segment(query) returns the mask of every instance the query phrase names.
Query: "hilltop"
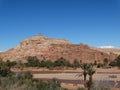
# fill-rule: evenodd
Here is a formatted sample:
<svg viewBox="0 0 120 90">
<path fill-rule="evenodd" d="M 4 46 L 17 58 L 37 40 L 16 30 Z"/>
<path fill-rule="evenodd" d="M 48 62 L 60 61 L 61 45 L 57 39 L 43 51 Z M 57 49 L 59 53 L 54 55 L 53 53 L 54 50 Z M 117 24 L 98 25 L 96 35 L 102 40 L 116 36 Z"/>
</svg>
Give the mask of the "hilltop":
<svg viewBox="0 0 120 90">
<path fill-rule="evenodd" d="M 6 60 L 15 61 L 20 60 L 24 61 L 26 60 L 28 56 L 36 56 L 41 60 L 45 59 L 46 60 L 51 60 L 53 61 L 57 59 L 62 57 L 66 59 L 66 60 L 70 60 L 70 62 L 73 62 L 75 59 L 79 61 L 88 62 L 92 62 L 96 60 L 102 61 L 105 58 L 107 58 L 111 60 L 115 59 L 117 56 L 117 54 L 116 53 L 112 53 L 104 52 L 104 50 L 96 49 L 97 48 L 92 48 L 87 45 L 83 44 L 73 44 L 67 40 L 63 39 L 61 39 L 49 38 L 42 35 L 37 35 L 39 36 L 34 36 L 31 38 L 27 38 L 22 41 L 18 46 L 11 49 L 5 52 L 1 52 L 0 55 L 0 59 L 2 60 Z M 111 52 L 110 50 L 109 52 Z"/>
</svg>

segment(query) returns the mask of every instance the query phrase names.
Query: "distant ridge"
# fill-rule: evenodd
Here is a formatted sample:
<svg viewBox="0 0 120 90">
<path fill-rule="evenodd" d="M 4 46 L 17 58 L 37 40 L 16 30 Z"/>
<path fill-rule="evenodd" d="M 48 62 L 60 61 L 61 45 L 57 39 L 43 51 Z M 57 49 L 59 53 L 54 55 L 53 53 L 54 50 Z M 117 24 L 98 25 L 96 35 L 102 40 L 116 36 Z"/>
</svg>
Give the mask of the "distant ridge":
<svg viewBox="0 0 120 90">
<path fill-rule="evenodd" d="M 95 48 L 95 47 L 92 49 L 96 50 L 109 54 L 109 53 L 113 53 L 119 55 L 120 55 L 120 48 L 119 47 L 109 46 L 101 46 L 103 47 L 99 47 Z"/>
<path fill-rule="evenodd" d="M 113 48 L 118 48 L 114 46 L 101 46 L 97 48 L 110 48 L 108 49 Z"/>
</svg>

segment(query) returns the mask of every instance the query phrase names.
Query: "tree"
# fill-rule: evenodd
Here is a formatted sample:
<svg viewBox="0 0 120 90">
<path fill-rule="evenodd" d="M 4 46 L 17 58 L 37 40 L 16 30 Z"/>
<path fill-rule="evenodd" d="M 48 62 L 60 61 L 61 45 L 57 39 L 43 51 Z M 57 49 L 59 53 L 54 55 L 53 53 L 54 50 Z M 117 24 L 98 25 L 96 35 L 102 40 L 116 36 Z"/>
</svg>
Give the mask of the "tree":
<svg viewBox="0 0 120 90">
<path fill-rule="evenodd" d="M 107 66 L 109 61 L 106 57 L 103 61 L 104 65 Z"/>
<path fill-rule="evenodd" d="M 43 60 L 41 61 L 39 66 L 42 67 L 46 67 L 47 65 L 45 60 Z"/>
<path fill-rule="evenodd" d="M 88 72 L 89 77 L 89 81 L 87 83 L 88 90 L 90 90 L 93 84 L 93 82 L 92 77 L 95 72 L 95 69 L 94 71 L 93 66 L 92 66 L 88 69 L 87 73 Z"/>
<path fill-rule="evenodd" d="M 93 64 L 96 65 L 97 65 L 97 61 L 95 60 Z"/>
<path fill-rule="evenodd" d="M 73 63 L 73 66 L 76 67 L 80 67 L 80 63 L 75 59 Z"/>
<path fill-rule="evenodd" d="M 111 61 L 109 64 L 109 66 L 113 66 L 111 67 L 117 66 L 117 62 L 115 61 Z"/>
<path fill-rule="evenodd" d="M 54 66 L 52 61 L 48 60 L 46 62 L 46 67 L 49 68 Z"/>
<path fill-rule="evenodd" d="M 61 57 L 62 58 L 57 59 L 54 63 L 55 68 L 56 67 L 63 66 L 69 66 L 70 63 L 68 61 Z"/>
<path fill-rule="evenodd" d="M 84 79 L 84 83 L 86 83 L 86 79 L 88 72 L 87 72 L 90 66 L 90 64 L 86 63 L 81 64 L 80 66 L 83 71 Z"/>
<path fill-rule="evenodd" d="M 98 68 L 104 67 L 104 64 L 100 63 L 98 63 L 97 65 L 97 69 Z"/>
<path fill-rule="evenodd" d="M 116 66 L 120 68 L 120 55 L 113 61 L 111 61 L 109 65 L 112 66 Z"/>
<path fill-rule="evenodd" d="M 35 67 L 39 66 L 39 59 L 35 56 L 29 56 L 27 60 L 27 61 L 26 65 L 30 67 Z"/>
<path fill-rule="evenodd" d="M 120 55 L 114 60 L 116 60 L 116 64 L 120 69 Z"/>
<path fill-rule="evenodd" d="M 90 90 L 93 82 L 92 81 L 92 77 L 95 72 L 95 70 L 93 68 L 93 64 L 91 63 L 84 63 L 82 64 L 81 65 L 81 69 L 83 70 L 84 80 L 84 85 L 88 87 L 88 90 Z M 86 82 L 86 78 L 88 74 L 89 76 L 89 80 L 90 81 Z"/>
</svg>

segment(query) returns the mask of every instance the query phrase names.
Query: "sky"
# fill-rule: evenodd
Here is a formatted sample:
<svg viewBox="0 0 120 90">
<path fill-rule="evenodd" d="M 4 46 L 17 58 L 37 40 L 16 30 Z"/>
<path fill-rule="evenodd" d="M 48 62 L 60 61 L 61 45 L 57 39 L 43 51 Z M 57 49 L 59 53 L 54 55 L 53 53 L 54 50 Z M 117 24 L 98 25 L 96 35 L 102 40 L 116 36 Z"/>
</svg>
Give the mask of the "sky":
<svg viewBox="0 0 120 90">
<path fill-rule="evenodd" d="M 97 47 L 100 46 L 111 46 L 120 47 L 120 39 L 119 41 L 120 33 L 120 0 L 0 0 L 0 51 L 4 51 L 16 46 L 25 38 L 29 38 L 38 34 L 41 33 L 48 37 L 66 39 L 75 44 L 83 43 L 88 45 Z"/>
</svg>

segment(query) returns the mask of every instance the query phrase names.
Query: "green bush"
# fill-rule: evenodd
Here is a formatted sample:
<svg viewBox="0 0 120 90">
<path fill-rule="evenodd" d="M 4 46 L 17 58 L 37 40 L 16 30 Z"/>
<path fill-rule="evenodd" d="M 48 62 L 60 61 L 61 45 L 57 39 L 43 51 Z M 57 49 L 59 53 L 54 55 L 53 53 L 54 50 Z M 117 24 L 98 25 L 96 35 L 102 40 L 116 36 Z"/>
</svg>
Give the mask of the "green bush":
<svg viewBox="0 0 120 90">
<path fill-rule="evenodd" d="M 29 56 L 27 60 L 27 63 L 24 64 L 28 67 L 35 67 L 39 66 L 39 59 L 35 56 Z"/>
<path fill-rule="evenodd" d="M 54 67 L 60 67 L 63 66 L 61 67 L 66 66 L 70 66 L 70 65 L 69 61 L 68 61 L 61 57 L 62 58 L 57 59 L 54 63 Z"/>
<path fill-rule="evenodd" d="M 98 68 L 104 67 L 104 64 L 100 63 L 98 63 L 97 65 L 97 69 Z"/>
<path fill-rule="evenodd" d="M 7 63 L 9 62 L 1 62 L 0 65 L 0 76 L 5 77 L 11 74 L 10 68 L 11 68 L 10 64 Z"/>
<path fill-rule="evenodd" d="M 115 66 L 120 67 L 120 54 L 115 60 L 110 62 L 109 65 L 114 67 Z"/>
<path fill-rule="evenodd" d="M 79 64 L 78 60 L 75 59 L 73 63 L 73 67 L 77 67 L 75 68 L 80 67 L 80 62 Z"/>
</svg>

